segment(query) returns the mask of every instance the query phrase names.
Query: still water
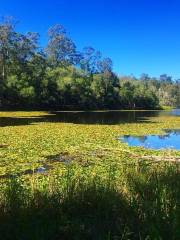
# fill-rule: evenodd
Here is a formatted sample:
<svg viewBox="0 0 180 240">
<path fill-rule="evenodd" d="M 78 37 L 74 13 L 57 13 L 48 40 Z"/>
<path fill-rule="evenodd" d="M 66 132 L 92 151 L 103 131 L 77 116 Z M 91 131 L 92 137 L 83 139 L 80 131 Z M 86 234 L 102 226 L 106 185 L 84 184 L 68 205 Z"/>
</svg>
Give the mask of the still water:
<svg viewBox="0 0 180 240">
<path fill-rule="evenodd" d="M 173 149 L 180 150 L 180 129 L 165 129 L 163 135 L 156 135 L 136 136 L 129 136 L 131 135 L 120 137 L 119 140 L 128 143 L 129 146 L 137 146 L 152 149 Z M 166 111 L 148 112 L 142 112 L 144 113 L 144 117 L 139 116 L 139 114 L 136 115 L 136 120 L 142 121 L 149 117 L 153 117 L 170 116 L 175 116 L 180 117 L 180 109 L 174 109 L 170 111 Z"/>
<path fill-rule="evenodd" d="M 131 123 L 138 122 L 142 123 L 144 122 L 153 121 L 153 119 L 148 119 L 152 117 L 171 116 L 176 116 L 180 117 L 180 109 L 173 109 L 175 110 L 167 111 L 91 111 L 83 112 L 73 111 L 69 112 L 57 111 L 52 111 L 47 114 L 43 116 L 37 117 L 38 116 L 24 117 L 0 117 L 0 127 L 12 126 L 23 125 L 28 125 L 37 123 L 42 122 L 60 122 L 64 123 L 85 124 L 105 124 L 114 125 L 124 123 Z"/>
<path fill-rule="evenodd" d="M 146 122 L 148 121 L 150 117 L 171 116 L 180 116 L 180 109 L 173 109 L 175 110 L 167 111 L 99 111 L 79 112 L 53 112 L 51 113 L 56 115 L 52 116 L 52 120 L 56 121 L 73 123 L 78 124 L 116 124 L 125 123 L 142 122 Z"/>
<path fill-rule="evenodd" d="M 127 135 L 119 138 L 119 140 L 125 142 L 126 144 L 127 142 L 129 146 L 136 146 L 153 149 L 173 149 L 180 150 L 180 129 L 172 129 L 170 130 L 164 130 L 165 134 L 163 135 L 156 135 L 138 136 L 133 136 Z"/>
</svg>

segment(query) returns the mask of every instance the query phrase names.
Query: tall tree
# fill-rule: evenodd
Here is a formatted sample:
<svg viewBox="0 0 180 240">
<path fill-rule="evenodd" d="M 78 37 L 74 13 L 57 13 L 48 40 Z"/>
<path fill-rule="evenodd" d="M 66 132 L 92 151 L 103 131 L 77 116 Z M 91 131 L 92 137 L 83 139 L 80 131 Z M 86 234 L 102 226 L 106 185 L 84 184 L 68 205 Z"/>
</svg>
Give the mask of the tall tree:
<svg viewBox="0 0 180 240">
<path fill-rule="evenodd" d="M 82 57 L 80 63 L 81 68 L 88 74 L 90 74 L 97 73 L 98 71 L 98 62 L 99 62 L 101 58 L 101 54 L 100 52 L 95 50 L 94 48 L 90 47 L 84 47 L 82 53 Z"/>
<path fill-rule="evenodd" d="M 74 63 L 76 54 L 76 47 L 73 41 L 68 37 L 66 29 L 61 25 L 56 25 L 52 27 L 51 27 L 48 32 L 49 39 L 48 44 L 46 51 L 48 55 L 48 57 L 51 63 L 54 67 L 61 66 L 66 66 Z"/>
<path fill-rule="evenodd" d="M 98 62 L 97 64 L 98 70 L 101 72 L 99 73 L 112 72 L 113 63 L 111 59 L 109 58 L 105 58 L 103 59 L 99 61 Z"/>
<path fill-rule="evenodd" d="M 0 60 L 1 78 L 3 83 L 6 80 L 7 76 L 8 68 L 10 64 L 13 51 L 14 47 L 14 40 L 16 36 L 16 34 L 14 31 L 15 24 L 12 17 L 8 17 L 4 18 L 0 25 Z"/>
</svg>

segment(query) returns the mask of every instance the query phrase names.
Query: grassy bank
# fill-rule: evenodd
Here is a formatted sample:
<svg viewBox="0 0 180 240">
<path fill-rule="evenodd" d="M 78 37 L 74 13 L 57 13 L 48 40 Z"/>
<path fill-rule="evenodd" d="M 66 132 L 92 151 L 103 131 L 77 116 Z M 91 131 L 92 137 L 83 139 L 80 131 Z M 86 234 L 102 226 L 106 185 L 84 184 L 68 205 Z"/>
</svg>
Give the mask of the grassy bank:
<svg viewBox="0 0 180 240">
<path fill-rule="evenodd" d="M 180 208 L 179 204 L 180 194 L 180 185 L 179 164 L 164 162 L 157 162 L 151 159 L 158 157 L 164 158 L 168 156 L 179 157 L 180 151 L 156 151 L 139 148 L 131 148 L 117 140 L 118 136 L 126 134 L 140 135 L 162 133 L 162 129 L 175 128 L 180 128 L 180 118 L 171 116 L 138 120 L 130 123 L 121 123 L 117 125 L 81 124 L 58 122 L 54 115 L 43 112 L 1 112 L 0 117 L 0 176 L 1 180 L 0 201 L 0 232 L 4 239 L 111 239 L 179 239 L 180 233 Z"/>
</svg>

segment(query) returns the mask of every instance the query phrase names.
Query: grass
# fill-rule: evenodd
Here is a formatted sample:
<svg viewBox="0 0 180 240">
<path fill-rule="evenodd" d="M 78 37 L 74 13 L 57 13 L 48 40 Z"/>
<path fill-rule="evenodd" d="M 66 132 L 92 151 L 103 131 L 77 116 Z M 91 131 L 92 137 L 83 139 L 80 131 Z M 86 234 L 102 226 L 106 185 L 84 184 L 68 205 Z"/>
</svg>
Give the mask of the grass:
<svg viewBox="0 0 180 240">
<path fill-rule="evenodd" d="M 0 194 L 0 235 L 5 239 L 54 239 L 149 239 L 180 239 L 180 184 L 179 165 L 165 162 L 156 163 L 151 160 L 144 160 L 142 156 L 180 156 L 180 151 L 161 151 L 147 150 L 140 148 L 131 148 L 117 140 L 118 136 L 126 134 L 140 135 L 162 133 L 162 129 L 175 128 L 180 128 L 180 119 L 176 117 L 161 116 L 129 123 L 122 123 L 117 125 L 77 124 L 54 121 L 50 121 L 49 114 L 45 112 L 1 112 L 0 119 L 0 166 L 1 189 Z M 39 172 L 44 168 L 48 170 Z"/>
<path fill-rule="evenodd" d="M 179 225 L 180 210 L 178 205 L 180 196 L 179 192 L 180 182 L 179 170 L 166 165 L 166 172 L 143 165 L 136 171 L 132 168 L 128 167 L 122 171 L 121 182 L 116 179 L 117 176 L 114 168 L 109 169 L 108 175 L 104 175 L 103 179 L 98 175 L 89 175 L 89 170 L 84 170 L 79 176 L 74 172 L 79 171 L 73 166 L 69 166 L 66 170 L 63 175 L 55 175 L 48 178 L 44 176 L 40 176 L 25 182 L 21 179 L 17 178 L 13 178 L 7 181 L 5 187 L 1 193 L 0 225 L 0 229 L 3 239 L 179 239 L 180 230 Z"/>
</svg>

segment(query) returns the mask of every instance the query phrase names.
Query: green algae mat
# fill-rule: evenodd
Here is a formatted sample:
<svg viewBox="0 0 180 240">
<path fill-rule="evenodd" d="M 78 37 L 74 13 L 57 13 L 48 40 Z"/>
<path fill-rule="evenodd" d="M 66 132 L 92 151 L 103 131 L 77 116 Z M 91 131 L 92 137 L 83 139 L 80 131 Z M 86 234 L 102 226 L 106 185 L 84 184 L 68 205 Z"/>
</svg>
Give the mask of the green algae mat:
<svg viewBox="0 0 180 240">
<path fill-rule="evenodd" d="M 126 144 L 118 140 L 118 136 L 129 135 L 133 135 L 137 136 L 155 134 L 163 134 L 162 129 L 180 129 L 180 117 L 176 116 L 159 116 L 144 118 L 129 122 L 124 121 L 114 124 L 100 123 L 102 124 L 92 123 L 76 123 L 63 119 L 64 112 L 58 112 L 58 118 L 56 112 L 52 113 L 44 112 L 0 112 L 0 174 L 1 178 L 5 177 L 12 174 L 18 174 L 27 175 L 33 173 L 47 173 L 63 169 L 64 167 L 70 163 L 76 164 L 80 167 L 102 167 L 113 163 L 120 164 L 125 161 L 130 164 L 144 159 L 153 161 L 155 156 L 159 156 L 160 162 L 163 162 L 163 156 L 165 160 L 180 157 L 180 151 L 166 150 L 159 151 L 143 149 L 143 148 L 130 147 Z"/>
</svg>

